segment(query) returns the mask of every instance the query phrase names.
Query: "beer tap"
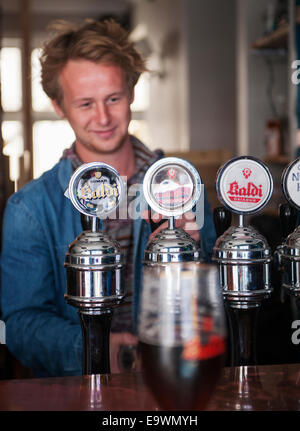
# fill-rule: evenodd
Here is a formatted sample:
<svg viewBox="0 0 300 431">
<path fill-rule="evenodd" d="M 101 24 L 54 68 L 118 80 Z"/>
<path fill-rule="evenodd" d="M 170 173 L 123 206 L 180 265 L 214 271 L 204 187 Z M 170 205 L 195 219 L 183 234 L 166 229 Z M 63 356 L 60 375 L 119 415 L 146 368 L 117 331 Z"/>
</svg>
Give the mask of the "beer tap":
<svg viewBox="0 0 300 431">
<path fill-rule="evenodd" d="M 149 245 L 145 251 L 144 265 L 162 262 L 187 262 L 200 261 L 201 257 L 201 251 L 199 245 L 181 228 L 175 228 L 175 219 L 193 208 L 197 204 L 199 210 L 197 215 L 199 219 L 203 219 L 203 204 L 202 181 L 198 172 L 192 165 L 184 160 L 172 157 L 168 157 L 160 160 L 151 166 L 146 173 L 143 184 L 143 189 L 145 198 L 150 208 L 156 212 L 168 218 L 168 227 L 159 232 Z"/>
<path fill-rule="evenodd" d="M 103 374 L 110 373 L 109 343 L 110 329 L 113 309 L 123 302 L 124 294 L 124 286 L 122 278 L 123 257 L 118 243 L 110 238 L 106 233 L 100 230 L 100 219 L 105 218 L 117 209 L 124 195 L 125 186 L 117 171 L 107 164 L 96 162 L 81 165 L 71 177 L 68 188 L 65 194 L 71 201 L 74 206 L 81 214 L 82 225 L 85 230 L 70 244 L 65 259 L 65 264 L 67 275 L 67 283 L 65 299 L 68 303 L 78 309 L 82 331 L 83 343 L 83 374 Z"/>
<path fill-rule="evenodd" d="M 282 176 L 282 191 L 288 203 L 283 205 L 280 209 L 280 218 L 283 229 L 283 242 L 277 249 L 277 253 L 279 262 L 279 266 L 282 272 L 283 281 L 282 279 L 283 296 L 290 299 L 291 308 L 293 317 L 297 321 L 300 317 L 300 225 L 297 226 L 298 216 L 298 212 L 300 209 L 300 158 L 297 158 L 288 165 L 284 170 Z"/>
<path fill-rule="evenodd" d="M 213 250 L 212 260 L 219 265 L 221 285 L 229 327 L 230 365 L 234 366 L 253 365 L 257 363 L 256 341 L 258 313 L 263 299 L 269 298 L 272 291 L 270 280 L 270 263 L 272 259 L 271 250 L 265 238 L 251 226 L 246 226 L 244 216 L 248 214 L 252 214 L 262 209 L 268 202 L 271 196 L 273 188 L 273 183 L 271 175 L 267 167 L 256 158 L 243 156 L 232 159 L 223 165 L 218 172 L 216 186 L 219 200 L 227 209 L 238 215 L 238 226 L 231 226 L 225 230 L 218 227 L 218 231 L 224 231 L 222 235 L 218 237 Z M 215 215 L 216 226 L 223 224 L 218 211 Z"/>
<path fill-rule="evenodd" d="M 157 233 L 144 250 L 143 273 L 143 281 L 138 326 L 139 350 L 141 354 L 142 368 L 146 382 L 162 409 L 185 409 L 203 408 L 211 395 L 220 374 L 225 350 L 225 327 L 223 317 L 223 306 L 221 297 L 219 301 L 220 286 L 218 268 L 214 263 L 210 265 L 203 263 L 200 246 L 187 232 L 176 226 L 176 218 L 196 207 L 196 216 L 199 228 L 203 225 L 204 209 L 204 199 L 203 186 L 199 173 L 191 164 L 182 159 L 170 157 L 158 161 L 149 168 L 144 178 L 143 190 L 146 201 L 152 210 L 168 218 L 168 227 Z"/>
</svg>

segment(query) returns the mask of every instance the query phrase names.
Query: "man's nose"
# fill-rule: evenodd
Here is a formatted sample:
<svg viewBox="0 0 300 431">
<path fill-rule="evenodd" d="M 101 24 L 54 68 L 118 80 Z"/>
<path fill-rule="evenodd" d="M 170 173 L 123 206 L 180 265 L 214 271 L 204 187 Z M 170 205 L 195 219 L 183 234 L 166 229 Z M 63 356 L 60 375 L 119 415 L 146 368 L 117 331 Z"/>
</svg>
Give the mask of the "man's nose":
<svg viewBox="0 0 300 431">
<path fill-rule="evenodd" d="M 110 120 L 110 114 L 109 109 L 104 102 L 96 106 L 96 113 L 95 113 L 97 121 L 100 125 L 104 126 L 109 124 Z"/>
</svg>

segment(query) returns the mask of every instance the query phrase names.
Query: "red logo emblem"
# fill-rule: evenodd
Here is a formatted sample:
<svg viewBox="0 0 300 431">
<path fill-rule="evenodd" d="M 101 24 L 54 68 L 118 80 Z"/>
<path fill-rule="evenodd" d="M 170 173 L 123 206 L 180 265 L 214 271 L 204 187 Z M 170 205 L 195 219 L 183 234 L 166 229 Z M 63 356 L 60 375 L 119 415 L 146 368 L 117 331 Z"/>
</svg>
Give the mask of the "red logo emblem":
<svg viewBox="0 0 300 431">
<path fill-rule="evenodd" d="M 252 172 L 250 168 L 244 168 L 242 172 L 244 176 L 246 179 L 250 176 Z"/>
<path fill-rule="evenodd" d="M 170 168 L 167 173 L 170 179 L 174 179 L 176 176 L 176 170 L 174 168 Z"/>
</svg>

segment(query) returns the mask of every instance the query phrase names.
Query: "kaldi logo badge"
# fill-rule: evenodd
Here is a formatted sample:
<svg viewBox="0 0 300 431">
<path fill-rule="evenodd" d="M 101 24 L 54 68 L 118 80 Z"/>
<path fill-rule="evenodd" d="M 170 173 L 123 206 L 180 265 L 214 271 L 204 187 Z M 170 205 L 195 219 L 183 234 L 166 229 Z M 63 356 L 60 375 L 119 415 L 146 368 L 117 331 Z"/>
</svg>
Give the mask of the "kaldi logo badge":
<svg viewBox="0 0 300 431">
<path fill-rule="evenodd" d="M 229 190 L 227 191 L 228 197 L 231 201 L 240 202 L 244 202 L 259 203 L 263 196 L 263 192 L 261 184 L 257 186 L 252 182 L 250 180 L 246 186 L 239 186 L 238 181 L 234 181 L 229 184 Z M 251 176 L 252 172 L 250 168 L 245 168 L 242 170 L 242 174 L 247 180 Z"/>
<path fill-rule="evenodd" d="M 218 187 L 222 200 L 227 204 L 229 208 L 239 213 L 247 213 L 255 211 L 261 208 L 269 199 L 272 189 L 272 179 L 267 169 L 262 163 L 252 159 L 240 158 L 236 160 L 232 160 L 222 171 L 218 179 Z"/>
</svg>

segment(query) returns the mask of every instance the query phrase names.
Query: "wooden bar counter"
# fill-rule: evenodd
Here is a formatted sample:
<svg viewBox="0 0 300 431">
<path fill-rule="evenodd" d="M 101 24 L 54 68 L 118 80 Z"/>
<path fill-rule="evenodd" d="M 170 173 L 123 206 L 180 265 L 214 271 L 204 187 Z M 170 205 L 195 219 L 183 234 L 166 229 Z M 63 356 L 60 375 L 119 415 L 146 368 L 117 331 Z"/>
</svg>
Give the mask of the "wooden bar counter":
<svg viewBox="0 0 300 431">
<path fill-rule="evenodd" d="M 4 380 L 0 381 L 0 411 L 7 411 L 156 411 L 160 410 L 144 383 L 141 373 L 129 373 L 127 374 L 99 375 L 70 377 L 46 378 L 42 379 Z M 283 365 L 271 365 L 224 368 L 219 382 L 207 410 L 222 411 L 300 411 L 300 364 L 285 364 Z"/>
</svg>

